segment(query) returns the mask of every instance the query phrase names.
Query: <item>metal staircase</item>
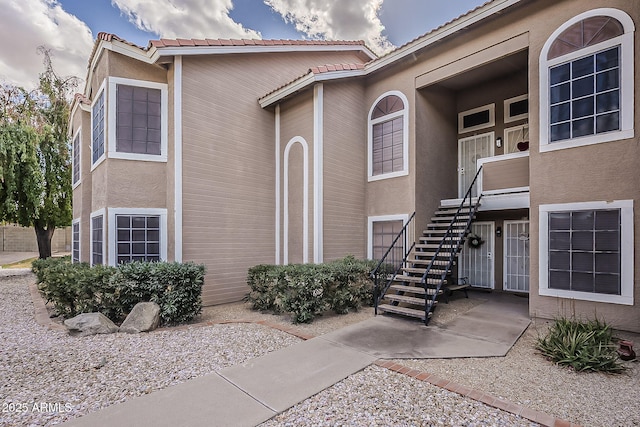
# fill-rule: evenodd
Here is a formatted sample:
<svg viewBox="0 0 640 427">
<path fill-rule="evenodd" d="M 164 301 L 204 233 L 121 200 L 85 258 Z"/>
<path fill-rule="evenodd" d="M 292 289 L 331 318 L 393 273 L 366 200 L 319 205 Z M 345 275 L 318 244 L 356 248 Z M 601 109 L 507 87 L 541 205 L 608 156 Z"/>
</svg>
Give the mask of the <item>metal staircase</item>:
<svg viewBox="0 0 640 427">
<path fill-rule="evenodd" d="M 451 282 L 451 273 L 467 236 L 480 204 L 481 195 L 474 199 L 470 195 L 480 172 L 480 168 L 459 206 L 450 207 L 440 206 L 417 242 L 412 232 L 414 226 L 415 212 L 410 218 L 373 271 L 375 314 L 379 311 L 420 319 L 428 324 L 436 305 L 438 296 L 443 294 L 447 289 L 458 285 Z"/>
</svg>

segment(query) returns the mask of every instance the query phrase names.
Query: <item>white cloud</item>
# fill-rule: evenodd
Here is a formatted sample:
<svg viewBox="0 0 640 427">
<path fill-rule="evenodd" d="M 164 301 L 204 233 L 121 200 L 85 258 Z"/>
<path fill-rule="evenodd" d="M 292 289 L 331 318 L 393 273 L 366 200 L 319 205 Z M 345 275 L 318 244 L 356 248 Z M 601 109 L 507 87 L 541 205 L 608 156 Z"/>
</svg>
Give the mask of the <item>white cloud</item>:
<svg viewBox="0 0 640 427">
<path fill-rule="evenodd" d="M 57 0 L 0 0 L 0 40 L 4 40 L 0 45 L 0 81 L 18 85 L 31 89 L 37 85 L 39 74 L 44 71 L 43 56 L 37 53 L 38 46 L 44 46 L 51 51 L 54 69 L 61 76 L 76 76 L 85 79 L 87 61 L 93 47 L 93 38 L 91 32 L 85 23 L 64 11 Z"/>
<path fill-rule="evenodd" d="M 113 4 L 126 14 L 131 22 L 141 29 L 159 34 L 163 38 L 261 38 L 259 33 L 253 30 L 247 29 L 230 18 L 229 11 L 233 8 L 232 0 L 111 0 Z"/>
<path fill-rule="evenodd" d="M 374 50 L 378 53 L 385 52 L 394 47 L 382 34 L 384 27 L 377 15 L 384 0 L 264 0 L 271 8 L 282 15 L 286 21 L 294 24 L 297 30 L 312 38 L 319 38 L 331 40 L 363 40 Z"/>
</svg>

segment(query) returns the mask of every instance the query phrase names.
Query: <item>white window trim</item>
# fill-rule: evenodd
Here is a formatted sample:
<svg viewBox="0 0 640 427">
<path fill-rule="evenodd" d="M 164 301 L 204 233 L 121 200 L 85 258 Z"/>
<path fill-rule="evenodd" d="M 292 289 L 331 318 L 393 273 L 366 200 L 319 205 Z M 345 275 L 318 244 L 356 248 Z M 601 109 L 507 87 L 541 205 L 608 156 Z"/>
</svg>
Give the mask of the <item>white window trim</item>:
<svg viewBox="0 0 640 427">
<path fill-rule="evenodd" d="M 168 84 L 117 77 L 109 77 L 108 82 L 109 102 L 107 106 L 109 117 L 114 119 L 108 120 L 107 132 L 108 150 L 108 157 L 129 160 L 135 160 L 157 162 L 167 162 L 168 132 Z M 130 153 L 125 153 L 116 151 L 116 123 L 117 119 L 116 104 L 116 89 L 118 84 L 155 89 L 161 90 L 161 122 L 162 126 L 161 133 L 161 155 Z"/>
<path fill-rule="evenodd" d="M 81 126 L 75 133 L 72 139 L 72 190 L 79 186 L 81 184 L 82 178 L 82 136 L 81 132 L 82 128 Z M 75 139 L 78 138 L 78 181 L 74 182 L 73 183 L 73 179 L 75 164 L 74 164 L 76 156 L 75 155 Z"/>
<path fill-rule="evenodd" d="M 462 134 L 482 129 L 489 128 L 495 126 L 495 103 L 485 105 L 481 106 L 458 113 L 458 133 Z M 479 112 L 489 110 L 489 122 L 478 125 L 465 128 L 463 122 L 464 124 L 464 117 Z"/>
<path fill-rule="evenodd" d="M 90 215 L 90 227 L 89 240 L 90 244 L 89 257 L 89 261 L 90 265 L 94 265 L 93 262 L 93 254 L 94 250 L 93 237 L 93 219 L 98 216 L 102 215 L 103 220 L 102 227 L 102 250 L 103 264 L 106 264 L 107 253 L 106 252 L 106 211 L 104 208 L 93 212 Z"/>
<path fill-rule="evenodd" d="M 167 224 L 167 209 L 161 208 L 108 208 L 108 257 L 105 264 L 113 266 L 117 265 L 116 261 L 117 257 L 116 250 L 116 215 L 155 215 L 160 217 L 160 257 L 161 261 L 167 261 L 167 239 L 168 235 Z"/>
<path fill-rule="evenodd" d="M 529 115 L 527 111 L 527 113 L 522 114 L 514 116 L 509 115 L 510 105 L 516 102 L 528 99 L 528 94 L 518 96 L 514 97 L 504 100 L 504 123 L 508 123 L 520 120 L 527 120 Z"/>
<path fill-rule="evenodd" d="M 630 305 L 634 305 L 634 235 L 633 200 L 608 201 L 539 205 L 539 295 L 597 302 Z M 548 281 L 549 259 L 548 260 L 549 240 L 548 217 L 550 212 L 590 210 L 600 210 L 603 209 L 620 209 L 621 217 L 621 295 L 613 295 L 555 289 L 549 288 Z"/>
<path fill-rule="evenodd" d="M 73 264 L 73 253 L 76 245 L 75 244 L 73 233 L 73 226 L 78 225 L 78 240 L 77 244 L 78 254 L 78 263 L 80 263 L 82 258 L 81 247 L 81 218 L 77 218 L 72 220 L 72 228 L 71 230 L 72 236 L 71 242 L 72 240 L 71 259 Z"/>
<path fill-rule="evenodd" d="M 395 221 L 402 220 L 404 226 L 406 225 L 409 219 L 409 214 L 392 214 L 394 215 L 370 216 L 368 217 L 367 234 L 367 258 L 372 260 L 373 254 L 373 222 L 382 222 Z"/>
<path fill-rule="evenodd" d="M 106 159 L 107 151 L 108 122 L 110 115 L 107 107 L 108 103 L 108 100 L 106 88 L 107 80 L 105 79 L 100 86 L 92 102 L 90 111 L 91 117 L 91 138 L 89 144 L 90 149 L 91 171 L 92 171 L 102 163 Z M 93 109 L 99 98 L 104 95 L 104 127 L 103 131 L 104 141 L 104 151 L 100 157 L 94 162 L 93 159 L 93 142 L 94 138 L 93 113 Z"/>
<path fill-rule="evenodd" d="M 407 97 L 401 91 L 388 91 L 379 96 L 373 103 L 368 114 L 368 138 L 367 142 L 368 170 L 368 182 L 398 177 L 405 176 L 409 174 L 409 105 Z M 373 125 L 391 120 L 399 117 L 403 117 L 403 170 L 377 175 L 373 175 Z M 374 109 L 380 100 L 386 97 L 392 95 L 398 96 L 404 104 L 404 108 L 400 111 L 372 120 L 371 117 Z"/>
<path fill-rule="evenodd" d="M 630 17 L 623 11 L 611 8 L 600 8 L 588 11 L 572 18 L 554 31 L 544 45 L 539 57 L 540 101 L 539 151 L 544 152 L 627 139 L 634 137 L 634 35 L 635 27 Z M 553 66 L 580 58 L 617 45 L 621 46 L 620 106 L 620 130 L 554 142 L 549 142 L 549 69 Z M 552 44 L 563 31 L 572 25 L 580 21 L 595 16 L 609 16 L 616 19 L 623 25 L 624 31 L 623 35 L 589 47 L 550 60 L 546 59 Z"/>
</svg>

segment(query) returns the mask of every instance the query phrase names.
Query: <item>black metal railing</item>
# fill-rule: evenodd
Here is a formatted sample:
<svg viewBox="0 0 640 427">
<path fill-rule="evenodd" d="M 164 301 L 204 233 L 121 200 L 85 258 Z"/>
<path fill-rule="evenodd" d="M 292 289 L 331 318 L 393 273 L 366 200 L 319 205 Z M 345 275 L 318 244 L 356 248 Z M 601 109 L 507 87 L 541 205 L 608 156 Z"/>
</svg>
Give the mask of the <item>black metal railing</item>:
<svg viewBox="0 0 640 427">
<path fill-rule="evenodd" d="M 451 221 L 441 241 L 423 275 L 420 283 L 424 287 L 425 293 L 425 326 L 429 321 L 429 313 L 435 305 L 437 297 L 455 260 L 466 235 L 470 229 L 474 216 L 477 211 L 482 194 L 479 194 L 475 204 L 473 203 L 472 190 L 477 181 L 482 169 L 482 164 L 478 169 L 476 174 Z M 428 278 L 435 263 L 443 251 L 443 247 L 449 250 L 448 254 L 445 258 L 445 264 L 439 279 L 438 279 L 432 295 L 429 295 L 429 289 Z M 466 223 L 461 232 L 454 233 L 454 226 L 462 222 Z M 461 221 L 460 217 L 465 216 L 462 214 L 468 215 L 467 221 Z M 467 204 L 468 210 L 463 212 Z M 430 304 L 426 301 L 431 297 Z"/>
<path fill-rule="evenodd" d="M 415 245 L 415 211 L 404 225 L 402 229 L 394 239 L 391 245 L 381 258 L 372 272 L 371 277 L 374 283 L 373 293 L 375 314 L 377 315 L 379 301 L 386 292 L 391 284 L 394 278 L 406 264 L 408 257 Z"/>
</svg>

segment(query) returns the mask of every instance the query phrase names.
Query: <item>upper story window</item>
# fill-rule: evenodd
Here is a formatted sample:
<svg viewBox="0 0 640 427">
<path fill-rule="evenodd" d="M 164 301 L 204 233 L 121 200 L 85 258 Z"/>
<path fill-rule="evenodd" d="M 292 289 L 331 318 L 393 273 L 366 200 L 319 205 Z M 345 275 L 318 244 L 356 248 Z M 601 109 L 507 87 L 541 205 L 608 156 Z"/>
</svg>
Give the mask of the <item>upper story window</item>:
<svg viewBox="0 0 640 427">
<path fill-rule="evenodd" d="M 167 84 L 113 77 L 109 77 L 109 116 L 115 119 L 109 119 L 108 134 L 108 157 L 136 160 L 167 162 L 167 141 L 168 105 Z"/>
<path fill-rule="evenodd" d="M 541 121 L 540 150 L 544 151 L 623 139 L 633 137 L 633 23 L 625 13 L 614 9 L 597 9 L 575 17 L 557 30 L 547 42 L 542 51 L 540 61 L 541 95 Z"/>
<path fill-rule="evenodd" d="M 157 89 L 118 84 L 116 88 L 116 152 L 161 155 L 161 135 L 162 131 L 161 114 L 161 90 Z"/>
<path fill-rule="evenodd" d="M 72 185 L 74 186 L 80 182 L 81 173 L 80 164 L 81 157 L 80 154 L 81 145 L 80 136 L 80 131 L 79 129 L 73 139 L 72 146 Z"/>
<path fill-rule="evenodd" d="M 408 102 L 406 98 L 401 92 L 393 91 L 385 94 L 378 98 L 371 109 L 369 115 L 368 154 L 368 171 L 369 181 L 400 176 L 408 174 Z"/>
<path fill-rule="evenodd" d="M 92 165 L 96 165 L 103 157 L 105 152 L 105 92 L 103 89 L 92 105 L 92 154 Z"/>
</svg>

